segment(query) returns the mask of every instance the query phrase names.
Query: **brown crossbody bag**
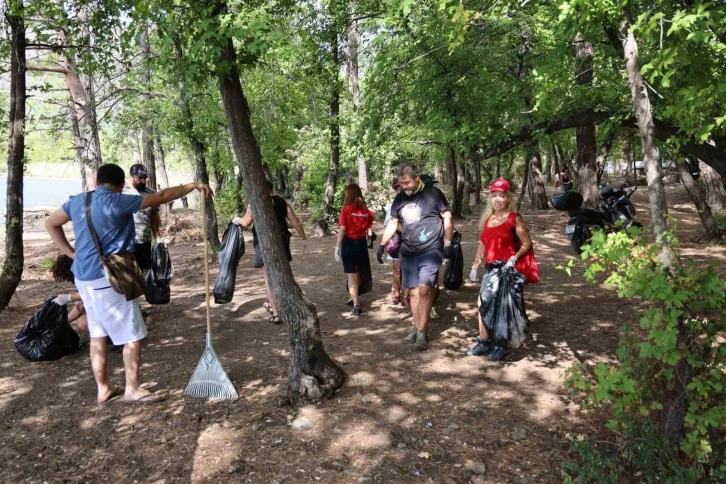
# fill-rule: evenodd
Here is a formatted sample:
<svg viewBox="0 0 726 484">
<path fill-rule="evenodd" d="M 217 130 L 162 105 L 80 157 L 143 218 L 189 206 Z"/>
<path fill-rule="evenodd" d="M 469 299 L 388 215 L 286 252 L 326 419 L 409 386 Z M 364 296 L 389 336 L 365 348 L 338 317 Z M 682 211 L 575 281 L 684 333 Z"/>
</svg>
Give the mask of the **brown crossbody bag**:
<svg viewBox="0 0 726 484">
<path fill-rule="evenodd" d="M 145 294 L 146 288 L 146 283 L 133 253 L 121 253 L 104 256 L 101 250 L 100 244 L 91 217 L 91 201 L 93 192 L 88 192 L 86 196 L 86 215 L 89 231 L 99 255 L 107 277 L 112 288 L 118 293 L 124 295 L 127 301 L 131 301 Z"/>
</svg>

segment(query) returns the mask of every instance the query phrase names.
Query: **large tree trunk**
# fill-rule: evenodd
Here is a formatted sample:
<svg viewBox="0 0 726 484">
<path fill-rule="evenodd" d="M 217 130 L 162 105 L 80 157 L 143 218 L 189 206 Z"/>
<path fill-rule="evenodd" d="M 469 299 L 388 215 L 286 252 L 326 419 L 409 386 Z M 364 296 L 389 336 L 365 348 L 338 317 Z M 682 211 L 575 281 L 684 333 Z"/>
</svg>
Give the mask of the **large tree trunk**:
<svg viewBox="0 0 726 484">
<path fill-rule="evenodd" d="M 478 205 L 482 203 L 481 194 L 482 187 L 481 166 L 481 160 L 479 156 L 477 156 L 475 147 L 472 150 L 472 157 L 474 165 L 474 170 L 475 204 Z"/>
<path fill-rule="evenodd" d="M 434 179 L 440 183 L 443 182 L 443 168 L 441 164 L 442 163 L 437 162 L 435 165 L 434 170 Z"/>
<path fill-rule="evenodd" d="M 578 184 L 579 190 L 584 199 L 584 205 L 593 208 L 598 208 L 597 163 L 597 147 L 596 128 L 594 123 L 576 127 Z M 583 40 L 582 35 L 578 32 L 575 39 L 576 57 L 576 81 L 578 86 L 591 86 L 593 81 L 593 68 L 592 64 L 593 50 L 592 44 Z"/>
<path fill-rule="evenodd" d="M 236 55 L 231 37 L 222 51 L 221 64 L 225 67 L 219 74 L 220 92 L 238 165 L 247 185 L 248 199 L 250 203 L 260 244 L 261 253 L 268 275 L 271 292 L 287 327 L 290 346 L 290 359 L 288 388 L 293 395 L 318 400 L 325 396 L 329 396 L 344 383 L 345 373 L 327 354 L 324 348 L 315 306 L 306 297 L 294 279 L 284 248 L 282 236 L 276 221 L 271 198 L 264 188 L 264 174 L 259 146 L 252 130 L 249 107 L 243 92 L 237 68 Z"/>
<path fill-rule="evenodd" d="M 3 13 L 8 23 L 10 34 L 10 84 L 9 137 L 7 167 L 7 178 L 5 236 L 5 255 L 0 276 L 0 308 L 7 307 L 21 280 L 24 262 L 23 237 L 23 174 L 25 151 L 24 133 L 26 118 L 26 45 L 23 0 L 10 0 Z"/>
<path fill-rule="evenodd" d="M 449 147 L 449 158 L 447 164 L 447 184 L 450 191 L 452 199 L 450 204 L 452 216 L 456 218 L 462 218 L 462 209 L 461 198 L 459 197 L 459 193 L 457 181 L 457 167 L 455 150 L 451 147 Z"/>
<path fill-rule="evenodd" d="M 632 137 L 632 133 L 628 128 L 624 132 L 622 147 L 623 162 L 627 167 L 628 173 L 637 174 L 635 168 L 633 154 Z"/>
<path fill-rule="evenodd" d="M 348 66 L 352 89 L 352 96 L 354 112 L 357 117 L 361 101 L 359 71 L 358 53 L 359 39 L 359 26 L 356 17 L 358 0 L 351 0 L 350 9 L 350 22 L 348 28 Z M 357 160 L 358 170 L 358 183 L 360 187 L 364 192 L 368 190 L 367 171 L 366 161 L 358 146 Z"/>
<path fill-rule="evenodd" d="M 185 81 L 182 76 L 179 82 L 179 89 L 180 105 L 182 112 L 182 125 L 184 133 L 190 144 L 194 155 L 195 177 L 197 182 L 202 183 L 209 184 L 209 177 L 206 156 L 206 148 L 195 132 L 192 113 L 187 93 Z M 215 200 L 211 199 L 206 203 L 207 227 L 208 243 L 217 250 L 220 246 L 218 224 L 214 201 Z M 183 60 L 183 52 L 179 38 L 174 38 L 174 46 L 177 62 L 181 64 Z"/>
<path fill-rule="evenodd" d="M 469 205 L 470 201 L 469 192 L 465 190 L 466 184 L 466 165 L 463 163 L 456 164 L 457 176 L 456 188 L 457 198 L 459 202 L 459 210 L 463 218 L 464 207 Z"/>
<path fill-rule="evenodd" d="M 519 197 L 517 201 L 516 211 L 521 213 L 522 204 L 524 200 L 527 188 L 530 167 L 530 163 L 525 158 L 524 168 L 524 172 L 522 180 L 522 184 Z"/>
<path fill-rule="evenodd" d="M 643 158 L 647 181 L 651 215 L 651 224 L 656 241 L 662 246 L 659 258 L 667 269 L 672 270 L 678 262 L 667 237 L 668 227 L 668 212 L 664 186 L 660 173 L 660 164 L 659 153 L 656 143 L 655 131 L 648 92 L 640 70 L 637 41 L 630 27 L 630 22 L 623 18 L 621 25 L 621 32 L 627 71 L 632 100 L 641 138 Z"/>
<path fill-rule="evenodd" d="M 644 164 L 650 205 L 651 223 L 656 242 L 662 246 L 658 257 L 665 269 L 672 272 L 679 263 L 668 238 L 668 216 L 664 185 L 660 173 L 659 153 L 655 141 L 655 132 L 648 92 L 640 70 L 637 42 L 628 19 L 624 16 L 621 20 L 620 32 L 623 45 L 630 90 L 641 138 Z M 684 422 L 688 410 L 687 389 L 694 371 L 686 358 L 682 357 L 674 366 L 676 376 L 673 381 L 673 387 L 664 393 L 659 428 L 663 436 L 675 445 L 681 440 L 684 434 Z M 688 346 L 684 320 L 679 320 L 677 342 Z"/>
<path fill-rule="evenodd" d="M 704 227 L 707 240 L 720 240 L 722 235 L 713 216 L 711 208 L 704 198 L 703 195 L 696 185 L 694 181 L 689 168 L 687 164 L 683 163 L 678 163 L 677 168 L 684 186 L 695 206 Z"/>
<path fill-rule="evenodd" d="M 724 197 L 725 199 L 723 180 L 721 176 L 710 166 L 699 160 L 699 166 L 706 193 L 707 202 L 715 212 L 722 212 L 724 205 Z"/>
<path fill-rule="evenodd" d="M 92 190 L 95 186 L 95 181 L 94 170 L 86 165 L 82 150 L 83 142 L 81 138 L 80 130 L 77 117 L 76 116 L 72 101 L 70 102 L 69 109 L 69 117 L 71 125 L 71 131 L 74 143 L 74 150 L 76 154 L 76 162 L 78 163 L 80 172 L 82 189 L 84 192 Z"/>
<path fill-rule="evenodd" d="M 154 152 L 154 129 L 149 116 L 144 115 L 141 121 L 141 133 L 143 152 L 143 163 L 148 172 L 147 186 L 156 191 L 158 185 L 156 173 L 156 166 Z M 142 28 L 139 39 L 143 66 L 141 76 L 141 81 L 142 85 L 146 91 L 150 91 L 151 76 L 151 72 L 149 64 L 150 54 L 150 46 L 148 38 L 149 34 L 148 24 L 145 24 Z M 143 98 L 148 106 L 150 102 L 150 98 L 148 94 L 143 94 Z"/>
<path fill-rule="evenodd" d="M 160 178 L 159 182 L 163 183 L 162 188 L 170 188 L 167 170 L 165 164 L 165 154 L 159 134 L 157 132 L 154 139 L 154 143 L 156 151 L 156 160 L 158 161 L 158 165 Z M 163 205 L 162 209 L 165 217 L 171 213 L 172 202 Z"/>
<path fill-rule="evenodd" d="M 329 172 L 324 197 L 322 216 L 317 224 L 319 229 L 318 233 L 327 231 L 329 227 L 327 221 L 328 217 L 332 214 L 334 199 L 338 178 L 338 174 L 340 159 L 340 124 L 339 120 L 340 100 L 340 82 L 337 75 L 339 63 L 339 49 L 337 33 L 334 32 L 332 46 L 332 60 L 334 67 L 333 72 L 335 77 L 332 81 L 330 108 L 330 151 Z"/>
<path fill-rule="evenodd" d="M 544 175 L 547 183 L 552 183 L 552 172 L 553 158 L 553 154 L 544 150 L 544 154 L 546 159 L 544 170 Z"/>
<path fill-rule="evenodd" d="M 542 166 L 540 154 L 537 145 L 532 145 L 528 151 L 529 177 L 529 183 L 531 187 L 531 193 L 530 195 L 533 208 L 537 210 L 547 210 L 549 207 L 544 181 L 541 169 Z"/>
</svg>

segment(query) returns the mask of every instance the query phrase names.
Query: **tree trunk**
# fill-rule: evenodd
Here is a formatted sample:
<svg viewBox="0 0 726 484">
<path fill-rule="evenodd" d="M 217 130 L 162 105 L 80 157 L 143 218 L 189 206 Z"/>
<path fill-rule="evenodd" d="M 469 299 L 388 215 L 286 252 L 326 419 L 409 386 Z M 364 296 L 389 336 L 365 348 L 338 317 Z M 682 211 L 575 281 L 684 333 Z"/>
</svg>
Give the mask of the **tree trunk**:
<svg viewBox="0 0 726 484">
<path fill-rule="evenodd" d="M 147 186 L 157 191 L 157 185 L 156 166 L 154 152 L 154 128 L 148 116 L 144 115 L 141 121 L 141 133 L 143 152 L 143 163 L 148 172 Z M 151 73 L 149 65 L 150 49 L 148 38 L 149 32 L 147 23 L 142 28 L 139 40 L 143 67 L 141 75 L 141 83 L 146 91 L 150 91 Z M 150 98 L 148 94 L 143 94 L 143 98 L 148 106 L 150 102 Z"/>
<path fill-rule="evenodd" d="M 482 203 L 481 194 L 482 187 L 481 168 L 481 159 L 474 153 L 473 159 L 474 161 L 474 173 L 475 181 L 474 179 L 475 191 L 475 204 L 479 205 Z"/>
<path fill-rule="evenodd" d="M 83 163 L 90 172 L 90 178 L 95 186 L 95 175 L 102 162 L 96 114 L 95 98 L 88 93 L 81 79 L 77 73 L 75 59 L 68 51 L 64 51 L 63 63 L 65 83 L 69 91 L 78 125 L 80 135 L 77 141 L 81 144 L 76 144 L 75 148 L 83 159 Z M 58 38 L 63 42 L 69 41 L 62 31 Z M 87 86 L 92 87 L 91 77 L 87 77 Z"/>
<path fill-rule="evenodd" d="M 194 155 L 195 177 L 197 182 L 202 183 L 209 184 L 209 177 L 206 156 L 206 147 L 197 136 L 194 129 L 194 123 L 189 100 L 187 94 L 185 81 L 182 76 L 179 82 L 179 89 L 180 105 L 182 112 L 182 126 L 184 133 L 190 144 Z M 206 204 L 207 226 L 207 233 L 209 245 L 216 249 L 220 248 L 219 232 L 214 200 L 210 199 Z M 183 60 L 183 52 L 179 39 L 175 37 L 174 42 L 175 55 L 177 62 L 181 64 Z"/>
<path fill-rule="evenodd" d="M 661 247 L 659 259 L 668 272 L 673 272 L 678 263 L 676 256 L 671 247 L 668 238 L 668 214 L 664 187 L 660 172 L 659 152 L 655 142 L 655 131 L 647 88 L 641 75 L 637 42 L 628 19 L 624 15 L 621 19 L 620 34 L 623 45 L 630 90 L 641 138 L 644 164 L 650 205 L 651 223 L 656 241 Z M 672 388 L 664 393 L 659 428 L 663 436 L 675 446 L 683 437 L 685 417 L 688 411 L 687 388 L 693 374 L 693 369 L 685 357 L 681 357 L 674 365 L 675 375 Z M 678 323 L 677 344 L 688 345 L 684 323 L 682 318 Z"/>
<path fill-rule="evenodd" d="M 621 33 L 628 77 L 632 100 L 641 138 L 643 158 L 647 181 L 651 215 L 651 223 L 656 242 L 662 246 L 659 259 L 668 270 L 672 270 L 677 264 L 677 259 L 667 238 L 668 226 L 668 212 L 664 186 L 660 173 L 660 164 L 659 153 L 656 143 L 655 131 L 648 92 L 640 70 L 637 41 L 630 27 L 630 22 L 624 18 L 621 21 Z"/>
<path fill-rule="evenodd" d="M 547 210 L 549 207 L 544 181 L 541 169 L 542 166 L 540 154 L 537 145 L 532 145 L 529 151 L 528 159 L 529 169 L 529 183 L 531 187 L 531 200 L 533 208 L 537 210 Z"/>
<path fill-rule="evenodd" d="M 76 154 L 76 162 L 78 162 L 81 179 L 82 191 L 86 192 L 95 188 L 95 181 L 94 170 L 86 165 L 84 159 L 82 149 L 83 143 L 81 136 L 77 118 L 71 101 L 69 105 L 69 117 L 71 125 L 71 131 L 74 143 L 74 150 Z"/>
<path fill-rule="evenodd" d="M 330 151 L 329 172 L 324 195 L 324 202 L 321 220 L 319 220 L 317 224 L 319 231 L 325 232 L 329 229 L 327 221 L 328 217 L 332 215 L 334 199 L 338 177 L 338 173 L 340 158 L 340 125 L 339 121 L 340 99 L 340 82 L 338 78 L 339 54 L 338 49 L 339 49 L 337 32 L 334 32 L 332 46 L 332 61 L 334 66 L 333 75 L 330 107 Z"/>
<path fill-rule="evenodd" d="M 687 164 L 683 163 L 678 163 L 677 168 L 684 186 L 695 206 L 704 227 L 707 240 L 720 240 L 722 235 L 713 216 L 711 208 L 704 198 L 703 195 L 696 185 L 694 181 L 689 168 Z"/>
<path fill-rule="evenodd" d="M 719 212 L 723 211 L 725 194 L 724 191 L 723 179 L 712 167 L 699 160 L 699 166 L 701 173 L 701 178 L 703 181 L 705 188 L 708 206 L 709 204 L 714 212 Z"/>
<path fill-rule="evenodd" d="M 359 26 L 356 17 L 358 0 L 351 0 L 350 7 L 350 22 L 348 28 L 348 60 L 349 76 L 351 80 L 353 105 L 354 113 L 357 117 L 361 101 L 359 71 L 358 53 L 359 39 Z M 357 160 L 358 172 L 358 184 L 364 192 L 368 190 L 367 171 L 366 161 L 358 146 Z"/>
<path fill-rule="evenodd" d="M 530 164 L 525 159 L 524 167 L 524 171 L 520 193 L 519 197 L 517 201 L 517 206 L 516 211 L 521 212 L 522 203 L 523 203 L 526 193 L 529 175 Z"/>
<path fill-rule="evenodd" d="M 242 214 L 246 212 L 246 207 L 245 202 L 242 196 L 244 186 L 242 173 L 238 170 L 236 177 L 236 184 L 235 201 L 236 211 L 238 214 Z"/>
<path fill-rule="evenodd" d="M 599 193 L 597 183 L 597 147 L 596 128 L 594 123 L 576 127 L 578 184 L 579 190 L 584 199 L 583 205 L 592 208 L 598 208 L 598 199 Z M 583 40 L 582 35 L 578 32 L 575 39 L 576 53 L 576 81 L 578 86 L 592 86 L 593 78 L 593 68 L 592 64 L 593 50 L 592 44 Z"/>
<path fill-rule="evenodd" d="M 435 180 L 441 183 L 443 180 L 443 168 L 441 164 L 442 163 L 437 162 L 435 165 L 434 170 L 434 176 Z"/>
<path fill-rule="evenodd" d="M 632 140 L 632 133 L 628 128 L 624 132 L 622 147 L 623 164 L 626 166 L 626 173 L 631 173 L 634 175 L 636 175 L 633 157 Z"/>
<path fill-rule="evenodd" d="M 613 129 L 608 135 L 601 146 L 599 155 L 598 155 L 596 164 L 597 166 L 597 186 L 599 186 L 603 174 L 606 166 L 607 159 L 610 153 L 611 148 L 617 133 Z"/>
<path fill-rule="evenodd" d="M 498 155 L 495 159 L 495 178 L 497 179 L 501 178 L 501 155 Z M 487 180 L 490 181 L 492 180 Z"/>
<path fill-rule="evenodd" d="M 463 163 L 459 163 L 456 165 L 457 177 L 456 186 L 457 198 L 459 202 L 459 211 L 462 217 L 463 217 L 464 206 L 468 207 L 470 201 L 469 192 L 465 191 L 466 181 L 466 165 Z"/>
<path fill-rule="evenodd" d="M 552 182 L 552 165 L 553 157 L 552 153 L 545 151 L 544 150 L 544 154 L 546 158 L 544 170 L 544 175 L 546 180 L 548 184 Z"/>
<path fill-rule="evenodd" d="M 455 150 L 451 147 L 449 147 L 449 157 L 447 165 L 447 184 L 451 193 L 452 200 L 450 202 L 452 216 L 456 218 L 462 218 L 462 202 L 460 197 L 460 193 L 458 189 L 457 176 L 457 167 Z"/>
<path fill-rule="evenodd" d="M 165 154 L 159 134 L 157 132 L 154 139 L 154 143 L 156 150 L 156 160 L 158 161 L 158 165 L 160 178 L 159 182 L 163 183 L 163 188 L 168 188 L 170 187 L 167 170 L 165 164 Z M 171 203 L 163 204 L 162 209 L 165 217 L 171 214 L 172 201 Z"/>
<path fill-rule="evenodd" d="M 131 130 L 131 139 L 133 154 L 134 164 L 141 164 L 143 160 L 142 157 L 138 133 L 136 129 Z"/>
<path fill-rule="evenodd" d="M 26 118 L 26 45 L 23 0 L 9 0 L 4 13 L 10 32 L 10 79 L 9 142 L 8 146 L 5 236 L 5 255 L 0 276 L 0 308 L 7 307 L 21 280 L 24 263 L 23 236 L 23 175 L 25 152 L 24 134 Z"/>
<path fill-rule="evenodd" d="M 288 388 L 293 395 L 319 400 L 325 396 L 329 396 L 344 383 L 345 373 L 325 352 L 315 307 L 306 297 L 294 279 L 285 251 L 280 230 L 276 221 L 271 198 L 264 188 L 264 174 L 259 146 L 252 130 L 249 107 L 243 92 L 238 72 L 235 49 L 230 37 L 222 51 L 220 64 L 224 66 L 219 75 L 219 87 L 231 138 L 240 171 L 247 182 L 248 199 L 250 203 L 260 244 L 261 253 L 268 275 L 271 292 L 280 311 L 280 315 L 287 327 L 290 346 L 290 359 Z M 337 126 L 337 106 L 333 115 Z M 337 139 L 337 132 L 332 136 Z"/>
</svg>

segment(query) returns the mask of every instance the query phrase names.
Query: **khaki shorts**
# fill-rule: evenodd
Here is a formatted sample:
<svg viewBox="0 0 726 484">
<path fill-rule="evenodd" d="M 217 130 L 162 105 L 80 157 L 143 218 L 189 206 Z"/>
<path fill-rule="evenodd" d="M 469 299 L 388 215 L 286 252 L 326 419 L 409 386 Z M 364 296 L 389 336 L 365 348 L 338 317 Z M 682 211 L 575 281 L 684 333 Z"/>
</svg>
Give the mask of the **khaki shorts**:
<svg viewBox="0 0 726 484">
<path fill-rule="evenodd" d="M 113 340 L 114 344 L 121 345 L 141 340 L 147 336 L 147 331 L 138 302 L 135 300 L 127 301 L 124 295 L 117 293 L 111 286 L 107 278 L 92 281 L 84 281 L 76 280 L 75 284 L 81 296 L 87 315 L 90 337 L 97 338 L 109 336 Z"/>
</svg>

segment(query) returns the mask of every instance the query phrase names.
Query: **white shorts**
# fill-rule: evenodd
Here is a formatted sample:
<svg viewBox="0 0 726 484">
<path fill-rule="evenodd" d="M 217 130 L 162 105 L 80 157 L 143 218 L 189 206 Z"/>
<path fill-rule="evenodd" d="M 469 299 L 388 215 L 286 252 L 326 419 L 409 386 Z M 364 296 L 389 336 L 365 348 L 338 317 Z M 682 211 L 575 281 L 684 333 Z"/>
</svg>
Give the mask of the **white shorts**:
<svg viewBox="0 0 726 484">
<path fill-rule="evenodd" d="M 84 281 L 76 280 L 75 284 L 79 292 L 86 311 L 90 337 L 97 338 L 109 336 L 114 344 L 121 345 L 141 340 L 147 336 L 147 331 L 138 302 L 135 300 L 127 301 L 124 295 L 117 293 L 111 286 L 107 278 L 103 278 L 92 281 Z"/>
</svg>

